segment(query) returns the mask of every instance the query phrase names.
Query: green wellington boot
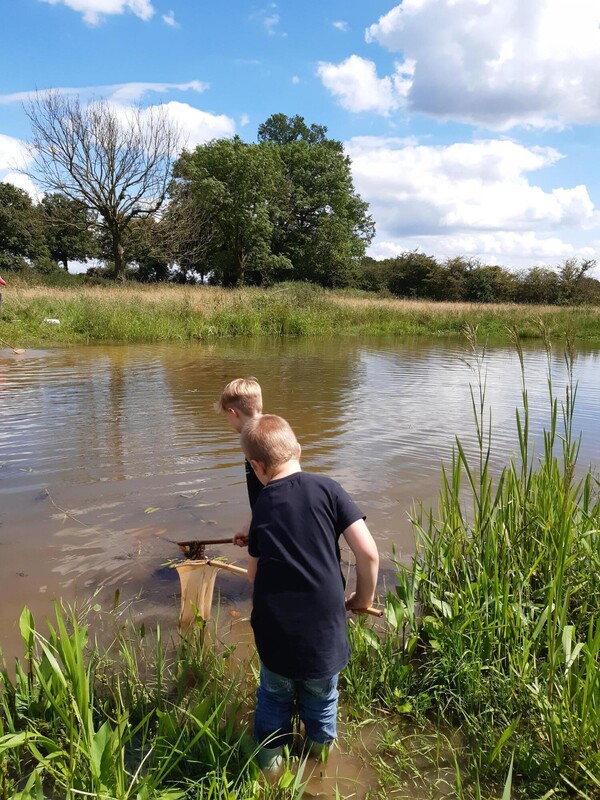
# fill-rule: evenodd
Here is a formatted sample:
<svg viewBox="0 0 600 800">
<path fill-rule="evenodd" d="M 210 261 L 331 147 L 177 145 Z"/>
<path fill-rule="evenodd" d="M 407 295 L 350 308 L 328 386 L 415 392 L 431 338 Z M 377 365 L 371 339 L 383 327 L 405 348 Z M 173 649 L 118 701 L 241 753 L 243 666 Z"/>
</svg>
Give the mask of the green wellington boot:
<svg viewBox="0 0 600 800">
<path fill-rule="evenodd" d="M 334 741 L 330 741 L 323 743 L 318 743 L 311 740 L 307 739 L 305 743 L 305 751 L 312 757 L 322 762 L 326 762 L 330 752 L 334 744 Z"/>
<path fill-rule="evenodd" d="M 284 749 L 282 745 L 278 747 L 272 748 L 261 747 L 256 754 L 256 761 L 261 770 L 266 773 L 274 773 L 284 764 Z"/>
</svg>

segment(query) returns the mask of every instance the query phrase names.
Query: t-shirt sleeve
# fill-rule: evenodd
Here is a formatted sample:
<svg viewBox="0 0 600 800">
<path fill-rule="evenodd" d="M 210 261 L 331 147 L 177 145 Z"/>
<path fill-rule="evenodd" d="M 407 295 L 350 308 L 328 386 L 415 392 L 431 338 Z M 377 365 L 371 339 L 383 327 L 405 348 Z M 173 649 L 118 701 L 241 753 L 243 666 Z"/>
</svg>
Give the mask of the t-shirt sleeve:
<svg viewBox="0 0 600 800">
<path fill-rule="evenodd" d="M 258 536 L 256 532 L 252 527 L 252 522 L 250 525 L 248 543 L 248 554 L 255 558 L 259 558 L 260 554 L 258 543 Z"/>
<path fill-rule="evenodd" d="M 336 533 L 339 535 L 348 527 L 359 519 L 366 519 L 366 516 L 350 497 L 346 491 L 338 484 L 335 484 L 336 500 L 336 510 L 337 514 L 336 525 Z"/>
<path fill-rule="evenodd" d="M 258 478 L 247 459 L 245 459 L 245 472 L 249 501 L 251 509 L 253 508 L 263 487 L 263 485 Z"/>
</svg>

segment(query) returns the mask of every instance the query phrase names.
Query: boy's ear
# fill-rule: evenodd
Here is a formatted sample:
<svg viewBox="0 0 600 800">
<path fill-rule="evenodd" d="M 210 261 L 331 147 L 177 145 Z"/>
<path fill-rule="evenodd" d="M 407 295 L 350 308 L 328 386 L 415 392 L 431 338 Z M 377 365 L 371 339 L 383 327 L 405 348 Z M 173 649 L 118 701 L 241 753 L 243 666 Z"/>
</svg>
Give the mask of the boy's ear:
<svg viewBox="0 0 600 800">
<path fill-rule="evenodd" d="M 301 457 L 302 449 L 300 444 L 298 442 L 297 456 L 297 460 L 299 461 Z"/>
<path fill-rule="evenodd" d="M 237 409 L 230 407 L 229 406 L 226 410 L 226 414 L 231 417 L 238 417 L 238 413 Z"/>
<path fill-rule="evenodd" d="M 249 463 L 257 476 L 258 477 L 266 474 L 266 470 L 265 466 L 263 462 L 251 459 Z"/>
</svg>

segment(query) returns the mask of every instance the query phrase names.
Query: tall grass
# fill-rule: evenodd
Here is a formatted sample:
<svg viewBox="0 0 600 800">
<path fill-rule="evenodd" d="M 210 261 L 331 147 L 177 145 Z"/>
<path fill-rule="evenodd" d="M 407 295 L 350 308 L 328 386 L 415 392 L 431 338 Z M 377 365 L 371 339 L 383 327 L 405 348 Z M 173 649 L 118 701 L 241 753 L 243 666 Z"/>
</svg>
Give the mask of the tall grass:
<svg viewBox="0 0 600 800">
<path fill-rule="evenodd" d="M 364 630 L 354 635 L 362 675 L 371 670 L 371 700 L 390 710 L 414 711 L 428 708 L 446 721 L 459 725 L 470 745 L 472 771 L 506 775 L 510 766 L 513 790 L 532 797 L 575 793 L 582 797 L 600 796 L 600 505 L 598 482 L 590 468 L 582 476 L 576 469 L 579 441 L 572 426 L 577 387 L 573 377 L 574 352 L 569 342 L 565 354 L 567 380 L 564 399 L 557 399 L 548 369 L 549 419 L 539 457 L 532 451 L 524 360 L 518 337 L 512 334 L 522 366 L 522 406 L 515 414 L 520 452 L 497 477 L 490 473 L 492 430 L 486 408 L 485 359 L 471 330 L 470 341 L 478 380 L 472 390 L 472 407 L 479 447 L 476 458 L 469 458 L 458 439 L 451 465 L 443 469 L 438 511 L 415 510 L 413 521 L 418 548 L 411 569 L 399 569 L 397 587 L 387 598 L 387 618 L 392 624 L 383 642 L 362 641 Z M 363 706 L 369 693 L 359 695 L 348 680 L 346 686 Z M 372 676 L 394 675 L 395 686 Z"/>
<path fill-rule="evenodd" d="M 101 341 L 147 342 L 209 340 L 220 337 L 247 336 L 301 336 L 355 334 L 390 335 L 459 335 L 467 324 L 478 325 L 483 335 L 506 339 L 506 325 L 516 326 L 521 337 L 539 337 L 538 319 L 542 317 L 552 336 L 560 337 L 570 329 L 581 339 L 600 342 L 600 309 L 449 303 L 372 298 L 352 298 L 341 292 L 329 291 L 307 284 L 289 283 L 267 289 L 251 288 L 232 290 L 203 286 L 144 285 L 59 287 L 30 286 L 15 279 L 5 294 L 0 323 L 0 336 L 14 345 Z M 45 323 L 48 318 L 60 320 L 60 325 Z"/>
<path fill-rule="evenodd" d="M 20 623 L 26 658 L 17 662 L 13 678 L 5 668 L 0 675 L 0 797 L 22 800 L 93 797 L 105 800 L 183 800 L 187 798 L 221 800 L 256 798 L 295 798 L 301 795 L 301 781 L 288 771 L 275 786 L 265 785 L 252 759 L 254 745 L 245 731 L 246 685 L 243 675 L 232 670 L 227 660 L 210 646 L 204 646 L 202 632 L 177 646 L 162 641 L 160 630 L 152 637 L 128 624 L 117 624 L 113 639 L 104 647 L 89 635 L 88 618 L 91 614 L 56 606 L 55 622 L 47 624 L 48 634 L 39 633 L 27 608 L 22 612 Z"/>
</svg>

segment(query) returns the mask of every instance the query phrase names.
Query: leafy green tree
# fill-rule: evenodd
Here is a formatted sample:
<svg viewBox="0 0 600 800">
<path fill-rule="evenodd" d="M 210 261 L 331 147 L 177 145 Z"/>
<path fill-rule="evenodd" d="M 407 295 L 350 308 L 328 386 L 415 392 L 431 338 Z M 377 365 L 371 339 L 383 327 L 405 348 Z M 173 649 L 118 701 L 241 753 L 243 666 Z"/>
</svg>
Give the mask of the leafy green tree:
<svg viewBox="0 0 600 800">
<path fill-rule="evenodd" d="M 212 272 L 214 280 L 226 286 L 236 286 L 248 282 L 263 283 L 282 278 L 292 265 L 284 255 L 274 253 L 272 249 L 273 232 L 281 213 L 283 174 L 278 149 L 272 145 L 243 143 L 237 135 L 233 140 L 220 139 L 198 147 L 191 153 L 183 153 L 176 166 L 175 175 L 188 181 L 190 190 L 200 211 L 214 228 L 214 235 L 206 252 L 206 272 Z"/>
<path fill-rule="evenodd" d="M 31 261 L 42 260 L 49 258 L 48 249 L 44 240 L 41 218 L 28 193 L 8 183 L 0 182 L 0 265 L 5 269 L 25 268 L 28 264 L 24 259 Z"/>
<path fill-rule="evenodd" d="M 194 197 L 191 181 L 175 180 L 171 184 L 169 201 L 166 211 L 159 224 L 158 228 L 163 250 L 170 264 L 172 278 L 178 282 L 194 282 L 199 279 L 203 282 L 210 271 L 209 254 L 218 234 L 218 225 L 207 203 L 197 202 Z"/>
<path fill-rule="evenodd" d="M 577 258 L 568 258 L 563 263 L 559 270 L 559 302 L 566 304 L 573 304 L 582 302 L 583 296 L 582 289 L 583 279 L 587 272 L 596 265 L 596 261 L 591 259 L 582 259 L 580 263 Z"/>
<path fill-rule="evenodd" d="M 468 273 L 477 266 L 477 262 L 472 259 L 461 256 L 449 258 L 442 264 L 442 270 L 440 276 L 439 294 L 436 295 L 436 299 L 440 299 L 448 301 L 463 301 L 466 297 L 466 280 Z"/>
<path fill-rule="evenodd" d="M 389 290 L 395 295 L 407 297 L 430 297 L 431 287 L 435 282 L 439 267 L 434 257 L 415 251 L 410 251 L 401 254 L 395 258 L 390 260 L 390 275 L 388 283 Z"/>
<path fill-rule="evenodd" d="M 600 303 L 600 281 L 588 275 L 585 275 L 581 278 L 579 287 L 580 295 L 580 302 L 588 304 L 599 305 Z"/>
<path fill-rule="evenodd" d="M 368 214 L 368 204 L 361 199 L 354 189 L 351 172 L 351 160 L 344 154 L 342 142 L 326 138 L 327 127 L 314 124 L 308 127 L 301 116 L 288 117 L 277 113 L 260 126 L 258 132 L 259 143 L 276 145 L 284 168 L 285 183 L 282 213 L 277 217 L 272 249 L 292 262 L 294 279 L 313 281 L 326 286 L 347 285 L 356 281 L 359 265 L 374 234 L 374 222 Z"/>
<path fill-rule="evenodd" d="M 42 199 L 40 206 L 45 239 L 52 259 L 63 265 L 64 270 L 68 272 L 68 260 L 75 260 L 84 261 L 98 254 L 98 243 L 93 230 L 95 223 L 95 216 L 83 202 L 71 199 L 61 193 L 51 193 Z"/>
<path fill-rule="evenodd" d="M 554 304 L 558 302 L 559 290 L 559 279 L 557 274 L 554 270 L 544 267 L 534 267 L 518 274 L 518 291 L 517 298 L 519 302 L 534 304 Z"/>
<path fill-rule="evenodd" d="M 378 260 L 366 255 L 361 260 L 357 272 L 356 286 L 360 289 L 373 292 L 384 293 L 389 292 L 389 279 L 390 275 L 389 260 Z"/>
<path fill-rule="evenodd" d="M 508 271 L 499 266 L 493 265 L 478 265 L 465 274 L 465 297 L 466 301 L 486 303 L 509 301 L 514 299 L 516 292 L 516 280 Z"/>
<path fill-rule="evenodd" d="M 281 113 L 276 113 L 258 127 L 258 142 L 272 142 L 280 145 L 284 145 L 299 141 L 304 141 L 311 145 L 322 143 L 326 141 L 327 127 L 315 124 L 306 125 L 304 118 L 298 115 L 291 117 Z"/>
<path fill-rule="evenodd" d="M 126 244 L 130 259 L 130 273 L 133 278 L 143 283 L 151 283 L 169 280 L 170 275 L 169 256 L 165 249 L 160 222 L 152 217 L 147 217 L 133 220 L 129 230 Z"/>
</svg>

